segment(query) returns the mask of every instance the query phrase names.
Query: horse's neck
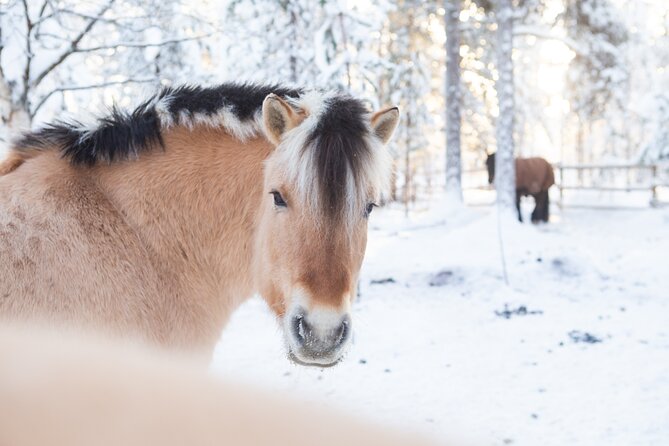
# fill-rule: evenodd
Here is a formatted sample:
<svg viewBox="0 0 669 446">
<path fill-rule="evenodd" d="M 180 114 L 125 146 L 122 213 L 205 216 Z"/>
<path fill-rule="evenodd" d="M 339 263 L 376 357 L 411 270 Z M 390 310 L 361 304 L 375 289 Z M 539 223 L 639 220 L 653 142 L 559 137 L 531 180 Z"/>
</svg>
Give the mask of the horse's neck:
<svg viewBox="0 0 669 446">
<path fill-rule="evenodd" d="M 221 305 L 230 307 L 252 292 L 252 262 L 253 236 L 257 212 L 262 195 L 263 161 L 270 152 L 270 144 L 261 138 L 242 143 L 219 130 L 197 128 L 192 131 L 178 127 L 164 134 L 165 151 L 158 149 L 141 155 L 140 159 L 99 168 L 101 185 L 130 225 L 135 229 L 159 268 L 167 275 L 174 274 L 182 283 L 180 293 L 210 294 Z M 207 296 L 187 296 L 195 300 Z"/>
</svg>

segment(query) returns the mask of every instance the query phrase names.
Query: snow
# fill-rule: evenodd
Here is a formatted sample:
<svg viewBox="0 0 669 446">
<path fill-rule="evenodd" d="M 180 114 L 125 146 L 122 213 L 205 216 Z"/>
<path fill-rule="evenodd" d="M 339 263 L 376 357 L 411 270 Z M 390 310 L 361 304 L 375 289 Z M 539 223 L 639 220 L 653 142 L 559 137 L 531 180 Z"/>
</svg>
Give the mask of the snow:
<svg viewBox="0 0 669 446">
<path fill-rule="evenodd" d="M 450 444 L 495 445 L 669 445 L 669 276 L 665 270 L 669 247 L 669 212 L 666 208 L 621 211 L 554 209 L 551 224 L 538 226 L 505 223 L 502 228 L 510 286 L 503 283 L 495 209 L 477 207 L 450 213 L 437 210 L 414 214 L 407 220 L 400 209 L 382 209 L 372 215 L 368 251 L 361 278 L 361 295 L 354 306 L 355 343 L 345 361 L 331 370 L 293 366 L 285 357 L 280 330 L 260 298 L 251 299 L 234 314 L 215 353 L 211 369 L 214 374 L 228 376 L 308 400 L 315 400 L 377 422 L 424 432 Z"/>
</svg>

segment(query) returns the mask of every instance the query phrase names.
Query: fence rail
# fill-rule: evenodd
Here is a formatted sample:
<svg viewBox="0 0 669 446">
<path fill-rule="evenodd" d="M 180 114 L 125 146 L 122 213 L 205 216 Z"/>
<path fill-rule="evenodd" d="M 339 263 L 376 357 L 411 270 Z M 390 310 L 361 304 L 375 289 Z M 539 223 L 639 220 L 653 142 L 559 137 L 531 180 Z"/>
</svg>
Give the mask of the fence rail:
<svg viewBox="0 0 669 446">
<path fill-rule="evenodd" d="M 659 189 L 669 189 L 669 182 L 662 182 L 659 177 L 660 170 L 656 164 L 645 165 L 633 164 L 585 164 L 581 165 L 567 164 L 554 164 L 553 168 L 557 175 L 556 186 L 559 192 L 559 207 L 565 207 L 565 193 L 569 191 L 633 192 L 641 192 L 648 191 L 650 198 L 649 203 L 652 207 L 669 205 L 669 202 L 660 201 Z M 592 178 L 589 184 L 585 184 L 584 175 L 587 171 L 591 178 L 595 172 L 601 176 L 616 170 L 625 172 L 620 176 L 605 178 L 597 178 L 598 181 L 603 181 L 603 185 L 592 184 Z M 483 176 L 487 172 L 485 168 L 463 170 L 463 180 L 467 177 L 472 178 L 478 176 Z M 481 183 L 470 185 L 465 180 L 463 189 L 473 191 L 490 190 L 490 185 Z M 635 172 L 647 172 L 650 174 L 640 179 L 643 181 L 632 181 L 632 177 Z M 571 181 L 575 173 L 576 184 Z"/>
<path fill-rule="evenodd" d="M 558 171 L 558 176 L 559 180 L 556 185 L 559 191 L 559 205 L 563 208 L 565 191 L 574 190 L 592 191 L 613 192 L 629 192 L 648 191 L 650 195 L 649 205 L 654 207 L 662 204 L 659 199 L 658 194 L 658 188 L 668 186 L 660 183 L 658 177 L 658 167 L 654 164 L 645 165 L 635 164 L 585 164 L 581 165 L 555 164 L 554 169 Z M 627 180 L 627 184 L 618 186 L 614 185 L 582 185 L 583 180 L 582 176 L 583 172 L 593 172 L 597 171 L 601 173 L 608 171 L 625 171 L 625 176 Z M 630 184 L 630 173 L 645 171 L 649 171 L 650 175 L 649 182 L 641 185 L 636 185 Z M 570 171 L 576 172 L 578 176 L 580 184 L 572 185 L 566 183 L 566 177 L 565 173 Z"/>
</svg>

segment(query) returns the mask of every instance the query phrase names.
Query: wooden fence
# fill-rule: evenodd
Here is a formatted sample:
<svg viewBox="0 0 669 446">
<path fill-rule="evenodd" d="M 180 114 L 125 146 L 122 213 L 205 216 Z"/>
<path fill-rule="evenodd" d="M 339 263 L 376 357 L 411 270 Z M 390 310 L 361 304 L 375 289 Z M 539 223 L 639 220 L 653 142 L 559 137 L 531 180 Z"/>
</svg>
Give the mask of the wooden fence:
<svg viewBox="0 0 669 446">
<path fill-rule="evenodd" d="M 565 206 L 565 192 L 574 191 L 626 192 L 624 193 L 648 191 L 649 195 L 649 204 L 654 207 L 663 204 L 659 198 L 658 189 L 667 186 L 661 182 L 658 176 L 658 166 L 654 164 L 647 165 L 633 164 L 622 165 L 618 164 L 593 164 L 573 165 L 557 164 L 553 166 L 556 173 L 556 185 L 559 191 L 559 206 Z"/>
<path fill-rule="evenodd" d="M 589 191 L 630 193 L 647 191 L 649 195 L 649 205 L 654 207 L 658 206 L 669 205 L 668 201 L 663 201 L 659 193 L 660 189 L 669 189 L 669 181 L 663 181 L 660 177 L 660 170 L 656 164 L 649 165 L 629 164 L 625 165 L 615 164 L 595 164 L 581 165 L 553 164 L 556 177 L 556 186 L 559 192 L 558 206 L 572 206 L 565 203 L 565 195 L 570 191 Z M 491 186 L 487 184 L 487 171 L 483 168 L 463 170 L 463 190 L 490 190 Z M 592 204 L 587 207 L 604 207 Z"/>
</svg>

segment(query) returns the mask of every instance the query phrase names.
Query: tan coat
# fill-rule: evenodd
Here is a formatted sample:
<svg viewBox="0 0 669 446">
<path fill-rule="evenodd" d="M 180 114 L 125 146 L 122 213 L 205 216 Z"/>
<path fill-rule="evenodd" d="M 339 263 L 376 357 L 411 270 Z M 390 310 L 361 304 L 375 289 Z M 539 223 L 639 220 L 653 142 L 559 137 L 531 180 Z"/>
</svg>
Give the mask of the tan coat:
<svg viewBox="0 0 669 446">
<path fill-rule="evenodd" d="M 11 318 L 43 319 L 50 323 L 90 327 L 116 334 L 142 337 L 157 344 L 210 354 L 231 311 L 252 292 L 252 227 L 262 191 L 262 162 L 272 150 L 271 144 L 261 137 L 248 142 L 241 152 L 238 142 L 222 130 L 200 129 L 196 134 L 182 127 L 166 132 L 166 149 L 145 152 L 136 160 L 92 168 L 71 166 L 56 149 L 41 152 L 10 173 L 0 177 L 0 264 L 4 266 L 0 282 L 0 317 Z"/>
</svg>

